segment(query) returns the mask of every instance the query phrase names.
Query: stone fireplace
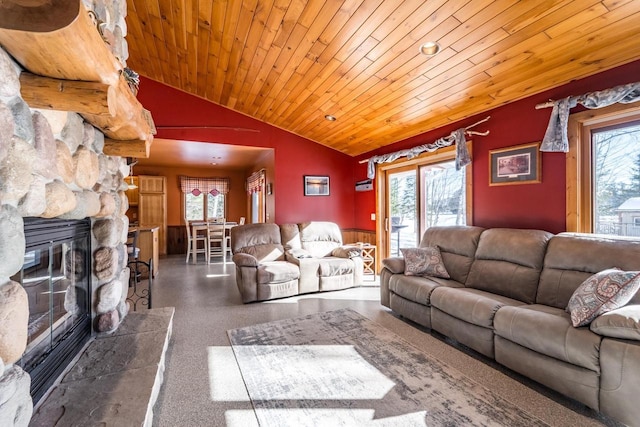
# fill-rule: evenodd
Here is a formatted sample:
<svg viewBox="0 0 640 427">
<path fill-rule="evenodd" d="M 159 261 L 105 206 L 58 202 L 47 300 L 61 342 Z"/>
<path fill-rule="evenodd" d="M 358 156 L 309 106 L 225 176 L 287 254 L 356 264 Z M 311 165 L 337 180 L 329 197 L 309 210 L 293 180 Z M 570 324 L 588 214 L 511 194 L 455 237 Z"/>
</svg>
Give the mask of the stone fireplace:
<svg viewBox="0 0 640 427">
<path fill-rule="evenodd" d="M 34 401 L 40 398 L 62 369 L 43 369 L 41 359 L 68 351 L 48 340 L 55 336 L 69 336 L 76 344 L 76 354 L 90 335 L 115 331 L 129 310 L 126 300 L 128 281 L 126 242 L 128 227 L 125 177 L 130 173 L 127 158 L 105 155 L 105 135 L 76 112 L 36 109 L 27 104 L 21 94 L 20 74 L 25 70 L 0 46 L 0 407 L 0 426 L 27 425 L 32 415 Z M 84 5 L 103 22 L 103 29 L 108 36 L 110 48 L 120 61 L 126 60 L 126 0 L 83 0 Z M 84 244 L 78 236 L 63 236 L 59 242 L 37 233 L 48 232 L 58 233 L 61 229 L 84 234 Z M 31 378 L 39 370 L 52 370 L 51 379 Z M 52 365 L 68 364 L 74 355 L 64 354 Z M 78 327 L 84 331 L 75 337 L 70 333 Z M 32 353 L 40 348 L 41 354 Z"/>
</svg>

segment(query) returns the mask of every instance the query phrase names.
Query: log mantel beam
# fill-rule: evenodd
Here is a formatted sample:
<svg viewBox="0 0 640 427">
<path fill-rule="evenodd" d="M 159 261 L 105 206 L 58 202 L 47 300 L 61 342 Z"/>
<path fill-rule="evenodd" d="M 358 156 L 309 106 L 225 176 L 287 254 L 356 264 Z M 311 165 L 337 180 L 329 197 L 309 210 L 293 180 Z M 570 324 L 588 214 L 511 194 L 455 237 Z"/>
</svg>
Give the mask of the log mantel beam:
<svg viewBox="0 0 640 427">
<path fill-rule="evenodd" d="M 150 153 L 150 148 L 152 141 L 152 137 L 146 140 L 116 140 L 109 138 L 105 138 L 105 142 L 103 151 L 105 155 L 125 157 L 144 158 L 148 158 Z"/>
<path fill-rule="evenodd" d="M 20 76 L 21 94 L 24 100 L 33 108 L 38 108 L 77 112 L 81 114 L 89 114 L 112 117 L 116 114 L 116 89 L 112 86 L 97 82 L 71 81 L 39 76 L 23 71 Z"/>
</svg>

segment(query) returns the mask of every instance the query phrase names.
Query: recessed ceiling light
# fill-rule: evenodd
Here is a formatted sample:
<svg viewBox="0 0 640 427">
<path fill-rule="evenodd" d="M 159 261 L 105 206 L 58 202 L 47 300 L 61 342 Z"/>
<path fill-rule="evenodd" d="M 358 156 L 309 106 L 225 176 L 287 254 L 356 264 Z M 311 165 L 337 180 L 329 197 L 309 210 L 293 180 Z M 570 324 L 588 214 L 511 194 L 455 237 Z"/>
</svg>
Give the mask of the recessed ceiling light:
<svg viewBox="0 0 640 427">
<path fill-rule="evenodd" d="M 209 164 L 213 166 L 217 165 L 217 163 L 213 162 Z"/>
<path fill-rule="evenodd" d="M 326 115 L 324 116 L 326 120 L 331 121 L 336 121 L 336 117 L 332 115 Z"/>
<path fill-rule="evenodd" d="M 433 56 L 440 52 L 441 48 L 439 44 L 438 43 L 433 41 L 429 41 L 421 45 L 420 50 L 421 53 L 427 56 Z"/>
</svg>

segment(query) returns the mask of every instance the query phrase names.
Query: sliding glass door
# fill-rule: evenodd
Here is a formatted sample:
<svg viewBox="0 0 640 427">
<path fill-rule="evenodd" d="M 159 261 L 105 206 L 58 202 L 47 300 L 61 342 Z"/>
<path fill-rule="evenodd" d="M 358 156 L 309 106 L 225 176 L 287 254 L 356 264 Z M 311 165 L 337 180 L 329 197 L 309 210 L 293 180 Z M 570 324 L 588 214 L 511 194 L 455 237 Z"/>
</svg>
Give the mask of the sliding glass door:
<svg viewBox="0 0 640 427">
<path fill-rule="evenodd" d="M 418 231 L 416 196 L 416 171 L 414 167 L 409 169 L 397 172 L 394 171 L 387 174 L 387 182 L 389 198 L 387 221 L 387 237 L 390 248 L 390 256 L 401 256 L 399 248 L 412 247 L 417 247 L 417 231 Z"/>
<path fill-rule="evenodd" d="M 471 172 L 471 165 L 456 172 L 453 151 L 439 150 L 440 152 L 403 162 L 379 167 L 379 186 L 382 190 L 379 194 L 378 211 L 383 221 L 378 225 L 379 235 L 379 247 L 384 257 L 401 256 L 401 248 L 418 246 L 421 238 L 427 228 L 434 226 L 449 225 L 464 225 L 470 222 L 470 208 L 471 186 L 467 179 Z"/>
</svg>

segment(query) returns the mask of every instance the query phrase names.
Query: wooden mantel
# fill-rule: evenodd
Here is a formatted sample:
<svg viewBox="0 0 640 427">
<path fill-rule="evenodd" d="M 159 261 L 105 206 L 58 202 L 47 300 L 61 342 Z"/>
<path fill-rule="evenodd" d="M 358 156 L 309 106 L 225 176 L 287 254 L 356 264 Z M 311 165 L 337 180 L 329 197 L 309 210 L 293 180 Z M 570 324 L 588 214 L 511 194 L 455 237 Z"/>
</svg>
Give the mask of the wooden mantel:
<svg viewBox="0 0 640 427">
<path fill-rule="evenodd" d="M 23 98 L 34 108 L 67 109 L 77 112 L 106 135 L 105 154 L 129 157 L 148 157 L 151 143 L 156 132 L 150 112 L 144 109 L 132 92 L 122 74 L 123 66 L 108 48 L 90 17 L 81 0 L 32 0 L 27 2 L 21 1 L 0 2 L 0 44 L 7 51 L 28 71 L 21 76 L 21 90 Z"/>
</svg>

